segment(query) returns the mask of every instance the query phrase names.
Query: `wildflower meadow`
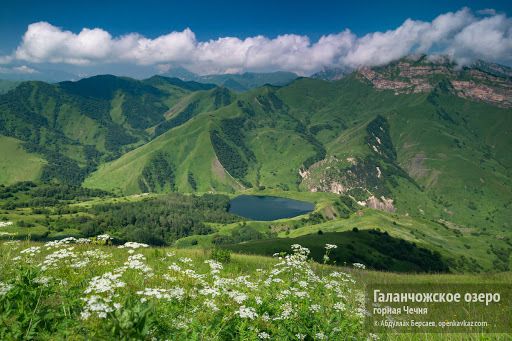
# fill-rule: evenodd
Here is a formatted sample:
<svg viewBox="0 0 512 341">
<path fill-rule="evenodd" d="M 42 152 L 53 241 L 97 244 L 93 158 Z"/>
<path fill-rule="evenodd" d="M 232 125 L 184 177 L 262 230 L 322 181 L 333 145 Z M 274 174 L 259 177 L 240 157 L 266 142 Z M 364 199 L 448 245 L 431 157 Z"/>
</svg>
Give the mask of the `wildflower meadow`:
<svg viewBox="0 0 512 341">
<path fill-rule="evenodd" d="M 145 244 L 130 242 L 120 246 L 108 245 L 108 235 L 90 239 L 67 238 L 42 244 L 22 241 L 7 241 L 0 244 L 0 340 L 36 339 L 41 340 L 121 339 L 148 340 L 354 340 L 368 339 L 363 330 L 364 294 L 352 276 L 333 267 L 315 264 L 309 260 L 309 249 L 294 244 L 289 253 L 276 254 L 273 258 L 232 255 L 203 250 L 152 248 Z M 337 245 L 326 245 L 325 263 L 329 261 L 329 253 Z"/>
</svg>

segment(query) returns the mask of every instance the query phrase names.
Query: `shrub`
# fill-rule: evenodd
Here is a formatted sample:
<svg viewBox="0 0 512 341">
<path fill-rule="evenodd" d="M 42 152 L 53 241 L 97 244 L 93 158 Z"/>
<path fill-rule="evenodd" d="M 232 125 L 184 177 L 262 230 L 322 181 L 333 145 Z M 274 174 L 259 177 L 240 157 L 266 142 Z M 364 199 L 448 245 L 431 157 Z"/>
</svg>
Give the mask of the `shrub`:
<svg viewBox="0 0 512 341">
<path fill-rule="evenodd" d="M 212 259 L 217 261 L 221 263 L 229 263 L 231 260 L 231 251 L 227 249 L 218 248 L 214 248 L 211 250 L 211 254 L 210 256 Z"/>
</svg>

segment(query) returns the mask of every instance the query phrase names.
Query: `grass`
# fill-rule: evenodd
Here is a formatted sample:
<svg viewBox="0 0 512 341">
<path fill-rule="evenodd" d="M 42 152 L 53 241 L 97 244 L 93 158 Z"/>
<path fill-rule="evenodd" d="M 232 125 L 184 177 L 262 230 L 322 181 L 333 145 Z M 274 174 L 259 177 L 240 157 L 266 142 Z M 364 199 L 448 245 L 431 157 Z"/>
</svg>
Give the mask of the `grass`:
<svg viewBox="0 0 512 341">
<path fill-rule="evenodd" d="M 333 233 L 325 233 L 294 238 L 279 238 L 254 241 L 225 246 L 234 251 L 249 254 L 258 254 L 270 256 L 288 249 L 294 244 L 299 244 L 311 250 L 311 257 L 318 262 L 323 262 L 324 246 L 330 243 L 339 247 L 331 253 L 330 262 L 337 264 L 344 264 L 361 263 L 372 269 L 402 272 L 447 272 L 449 267 L 442 258 L 426 249 L 418 247 L 414 244 L 408 243 L 401 239 L 394 238 L 385 233 L 374 230 L 360 230 Z"/>
<path fill-rule="evenodd" d="M 32 154 L 25 151 L 21 145 L 22 141 L 14 138 L 0 135 L 0 153 L 2 157 L 0 161 L 0 183 L 5 184 L 11 184 L 25 180 L 35 180 L 39 178 L 42 168 L 46 162 L 45 160 L 36 154 Z"/>
<path fill-rule="evenodd" d="M 475 283 L 486 285 L 512 282 L 511 272 L 491 275 L 417 274 L 403 274 L 334 267 L 306 261 L 304 249 L 300 249 L 284 263 L 279 258 L 234 254 L 222 258 L 222 262 L 210 259 L 213 254 L 207 249 L 148 248 L 134 243 L 126 248 L 87 243 L 66 242 L 45 244 L 22 241 L 0 243 L 0 336 L 4 339 L 36 339 L 40 340 L 67 339 L 159 339 L 258 340 L 268 335 L 275 340 L 296 340 L 299 333 L 308 339 L 321 340 L 323 334 L 332 339 L 342 339 L 351 336 L 359 340 L 370 336 L 363 326 L 360 311 L 365 287 L 371 284 L 407 283 L 431 285 L 434 289 L 436 283 L 466 284 Z M 376 335 L 381 340 L 455 340 L 510 339 L 506 334 L 477 334 L 425 333 L 407 334 L 388 333 Z M 268 286 L 263 283 L 269 278 L 280 278 L 282 282 L 277 280 Z M 295 291 L 305 292 L 307 296 L 293 295 Z"/>
<path fill-rule="evenodd" d="M 210 252 L 203 250 L 152 249 L 136 243 L 123 249 L 94 245 L 16 243 L 8 243 L 1 245 L 0 272 L 0 336 L 4 339 L 35 339 L 45 340 L 65 338 L 76 339 L 76 335 L 94 339 L 162 339 L 255 340 L 269 337 L 282 340 L 297 339 L 297 335 L 316 339 L 327 337 L 336 339 L 349 335 L 358 338 L 364 337 L 359 309 L 362 303 L 349 275 L 308 263 L 306 250 L 298 249 L 284 261 L 269 258 L 234 255 L 223 259 L 225 264 L 210 258 Z"/>
</svg>

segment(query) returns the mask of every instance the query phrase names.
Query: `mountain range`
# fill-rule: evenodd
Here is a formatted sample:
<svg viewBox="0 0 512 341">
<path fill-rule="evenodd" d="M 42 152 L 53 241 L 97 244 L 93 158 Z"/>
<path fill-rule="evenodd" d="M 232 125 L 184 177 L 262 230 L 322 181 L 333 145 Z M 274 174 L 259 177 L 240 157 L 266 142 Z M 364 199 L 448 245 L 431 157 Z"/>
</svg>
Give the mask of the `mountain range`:
<svg viewBox="0 0 512 341">
<path fill-rule="evenodd" d="M 9 184 L 23 180 L 57 181 L 126 194 L 149 192 L 237 192 L 249 189 L 262 190 L 325 192 L 349 195 L 361 205 L 396 214 L 403 214 L 439 222 L 449 230 L 482 233 L 492 229 L 499 235 L 510 228 L 510 207 L 512 203 L 512 70 L 507 67 L 480 61 L 472 66 L 461 68 L 446 59 L 417 56 L 404 58 L 383 66 L 358 69 L 333 82 L 312 78 L 297 78 L 282 86 L 264 85 L 242 92 L 230 90 L 225 81 L 224 86 L 161 76 L 141 80 L 105 75 L 53 84 L 35 81 L 22 82 L 0 97 L 0 183 Z M 239 77 L 252 83 L 237 82 L 245 89 L 259 84 L 257 77 L 246 74 Z M 337 215 L 334 209 L 326 207 L 323 215 Z M 207 79 L 211 83 L 223 82 L 218 79 Z"/>
<path fill-rule="evenodd" d="M 268 84 L 271 85 L 280 86 L 287 85 L 298 77 L 296 73 L 280 71 L 265 73 L 261 73 L 247 72 L 239 74 L 217 74 L 201 76 L 191 72 L 184 68 L 180 67 L 176 67 L 162 74 L 163 76 L 182 79 L 186 81 L 193 81 L 221 86 L 228 88 L 230 90 L 237 92 L 241 92 Z"/>
<path fill-rule="evenodd" d="M 299 76 L 295 73 L 282 71 L 262 73 L 247 72 L 243 73 L 200 75 L 196 74 L 182 67 L 174 67 L 159 75 L 170 78 L 178 78 L 185 81 L 193 81 L 208 84 L 213 84 L 225 87 L 233 91 L 241 92 L 267 84 L 279 86 L 288 84 Z M 3 93 L 7 83 L 11 83 L 15 84 L 22 81 L 28 81 L 33 80 L 51 83 L 56 83 L 66 81 L 76 81 L 84 77 L 65 71 L 24 66 L 12 66 L 10 67 L 0 67 L 0 94 Z M 136 73 L 147 74 L 149 70 L 143 68 Z"/>
</svg>

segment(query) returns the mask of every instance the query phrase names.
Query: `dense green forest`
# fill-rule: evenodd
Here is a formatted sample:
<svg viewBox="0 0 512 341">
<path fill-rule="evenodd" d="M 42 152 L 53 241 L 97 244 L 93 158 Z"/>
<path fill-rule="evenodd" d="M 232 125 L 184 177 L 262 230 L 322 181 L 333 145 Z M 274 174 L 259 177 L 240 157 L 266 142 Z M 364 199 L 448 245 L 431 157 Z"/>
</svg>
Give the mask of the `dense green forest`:
<svg viewBox="0 0 512 341">
<path fill-rule="evenodd" d="M 228 196 L 207 194 L 202 196 L 189 196 L 178 194 L 173 194 L 154 199 L 131 203 L 117 203 L 101 205 L 97 205 L 85 212 L 93 215 L 93 218 L 82 217 L 78 218 L 80 231 L 86 236 L 92 236 L 104 233 L 108 233 L 122 240 L 134 240 L 154 245 L 168 245 L 180 238 L 192 235 L 201 235 L 208 234 L 214 231 L 205 223 L 229 223 L 239 221 L 241 218 L 228 213 L 229 201 Z"/>
</svg>

